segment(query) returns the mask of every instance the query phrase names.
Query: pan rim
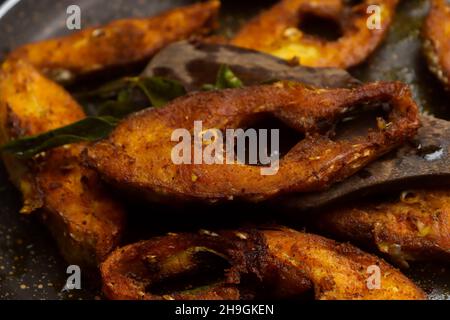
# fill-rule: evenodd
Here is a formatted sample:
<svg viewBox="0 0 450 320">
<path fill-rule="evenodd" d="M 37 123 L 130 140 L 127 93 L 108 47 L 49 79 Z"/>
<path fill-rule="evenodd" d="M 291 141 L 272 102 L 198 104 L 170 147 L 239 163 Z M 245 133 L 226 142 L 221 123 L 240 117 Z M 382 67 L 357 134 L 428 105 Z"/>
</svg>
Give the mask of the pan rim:
<svg viewBox="0 0 450 320">
<path fill-rule="evenodd" d="M 10 10 L 18 4 L 21 0 L 8 0 L 0 6 L 0 19 L 4 17 Z"/>
</svg>

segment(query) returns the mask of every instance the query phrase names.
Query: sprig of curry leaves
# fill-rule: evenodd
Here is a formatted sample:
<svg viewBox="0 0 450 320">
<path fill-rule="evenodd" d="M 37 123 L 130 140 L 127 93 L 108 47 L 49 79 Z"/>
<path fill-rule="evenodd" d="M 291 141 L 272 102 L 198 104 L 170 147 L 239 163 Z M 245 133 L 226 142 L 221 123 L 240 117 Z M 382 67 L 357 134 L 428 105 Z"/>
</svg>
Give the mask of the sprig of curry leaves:
<svg viewBox="0 0 450 320">
<path fill-rule="evenodd" d="M 69 125 L 37 135 L 20 138 L 12 141 L 0 147 L 0 152 L 10 154 L 20 159 L 28 159 L 44 151 L 61 146 L 81 142 L 90 142 L 100 140 L 107 137 L 124 116 L 150 106 L 161 107 L 176 98 L 185 95 L 187 92 L 180 82 L 159 77 L 127 77 L 103 85 L 96 89 L 79 94 L 77 98 L 82 100 L 89 99 L 101 101 L 95 112 L 97 116 L 91 116 Z M 202 86 L 206 90 L 217 90 L 229 88 L 238 88 L 243 86 L 242 82 L 231 70 L 228 66 L 224 65 L 220 67 L 215 84 Z M 134 98 L 136 90 L 145 97 L 145 101 L 136 102 Z"/>
</svg>

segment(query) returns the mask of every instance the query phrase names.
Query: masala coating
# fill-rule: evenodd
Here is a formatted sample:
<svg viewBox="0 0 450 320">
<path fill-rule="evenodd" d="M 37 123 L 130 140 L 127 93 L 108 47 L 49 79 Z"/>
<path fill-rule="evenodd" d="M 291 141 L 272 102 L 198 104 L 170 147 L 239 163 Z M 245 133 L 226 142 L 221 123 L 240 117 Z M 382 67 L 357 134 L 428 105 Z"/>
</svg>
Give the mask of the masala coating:
<svg viewBox="0 0 450 320">
<path fill-rule="evenodd" d="M 355 205 L 325 212 L 313 218 L 312 224 L 324 232 L 342 239 L 373 248 L 386 255 L 393 261 L 407 268 L 409 261 L 426 260 L 424 261 L 435 260 L 450 261 L 450 191 L 446 189 L 435 189 L 433 190 L 412 190 L 402 192 L 398 199 L 389 201 L 365 202 Z"/>
<path fill-rule="evenodd" d="M 3 154 L 3 159 L 12 181 L 22 193 L 24 205 L 21 213 L 31 213 L 37 211 L 54 236 L 65 259 L 70 263 L 94 267 L 103 260 L 112 249 L 119 244 L 124 225 L 125 213 L 120 203 L 109 196 L 96 172 L 83 166 L 80 156 L 86 144 L 80 143 L 54 149 L 36 156 L 30 160 L 20 160 L 8 154 Z M 32 66 L 26 62 L 8 60 L 3 64 L 0 74 L 0 98 L 1 144 L 21 137 L 38 134 L 73 123 L 85 117 L 83 110 L 71 96 L 61 87 L 43 76 Z"/>
<path fill-rule="evenodd" d="M 348 5 L 342 0 L 311 1 L 307 0 L 281 0 L 271 8 L 263 12 L 246 24 L 242 28 L 231 41 L 233 45 L 265 52 L 287 60 L 298 59 L 301 65 L 315 67 L 336 67 L 345 69 L 362 63 L 380 44 L 385 37 L 393 19 L 398 0 L 366 0 L 353 6 Z M 341 34 L 336 40 L 327 40 L 304 33 L 299 26 L 308 15 L 314 16 L 334 21 L 340 30 Z M 380 25 L 375 28 L 369 28 L 368 24 L 372 15 L 379 13 L 370 8 L 378 8 L 380 16 L 379 21 Z"/>
<path fill-rule="evenodd" d="M 431 7 L 423 28 L 424 46 L 424 50 L 428 63 L 429 69 L 440 79 L 447 89 L 450 89 L 450 37 L 450 7 L 445 0 L 431 0 Z"/>
<path fill-rule="evenodd" d="M 26 45 L 12 52 L 3 64 L 0 73 L 0 143 L 6 143 L 18 138 L 40 134 L 71 124 L 86 117 L 82 108 L 63 87 L 54 82 L 73 80 L 98 70 L 105 70 L 113 67 L 129 65 L 149 58 L 168 43 L 210 30 L 220 5 L 218 0 L 170 10 L 156 17 L 115 21 L 104 27 L 86 29 L 61 38 Z M 55 238 L 62 254 L 69 263 L 96 267 L 119 243 L 124 229 L 125 215 L 122 205 L 111 196 L 95 171 L 82 165 L 81 155 L 86 143 L 77 143 L 54 149 L 36 156 L 28 161 L 22 161 L 4 153 L 3 158 L 11 179 L 23 195 L 23 213 L 39 212 L 40 216 Z"/>
<path fill-rule="evenodd" d="M 370 162 L 403 143 L 415 135 L 419 126 L 418 109 L 407 86 L 398 82 L 366 84 L 352 89 L 315 89 L 291 82 L 280 82 L 275 84 L 207 92 L 196 92 L 177 99 L 162 108 L 144 110 L 130 116 L 119 124 L 109 137 L 88 147 L 85 155 L 87 164 L 99 171 L 108 182 L 122 189 L 150 200 L 199 200 L 211 202 L 238 199 L 249 201 L 262 201 L 284 193 L 322 190 L 356 172 Z M 194 159 L 187 163 L 175 164 L 172 160 L 172 150 L 178 143 L 171 140 L 174 129 L 185 128 L 193 135 L 194 121 L 203 121 L 203 128 L 220 130 L 251 127 L 251 122 L 259 116 L 268 114 L 272 115 L 306 136 L 280 159 L 278 173 L 270 175 L 261 175 L 261 167 L 236 161 L 231 163 L 196 164 Z M 328 132 L 323 132 L 324 127 L 329 129 L 350 112 L 363 109 L 369 103 L 392 105 L 386 121 L 380 119 L 380 127 L 376 130 L 370 130 L 367 136 L 359 136 L 346 140 L 334 141 Z"/>
<path fill-rule="evenodd" d="M 103 26 L 87 28 L 64 37 L 28 44 L 15 50 L 9 57 L 13 59 L 19 59 L 28 61 L 46 75 L 59 82 L 68 82 L 82 75 L 89 74 L 96 71 L 125 66 L 135 63 L 144 62 L 170 43 L 210 32 L 215 25 L 217 16 L 220 6 L 220 1 L 213 0 L 202 3 L 198 3 L 188 6 L 173 9 L 153 17 L 117 20 Z"/>
<path fill-rule="evenodd" d="M 300 297 L 313 290 L 315 299 L 323 300 L 378 299 L 425 299 L 426 295 L 408 279 L 381 259 L 363 252 L 349 244 L 340 244 L 322 237 L 285 228 L 255 229 L 217 232 L 205 231 L 198 234 L 172 234 L 129 245 L 114 252 L 101 266 L 104 294 L 111 299 L 175 300 L 246 299 L 260 299 L 263 292 L 267 294 L 262 298 L 287 298 Z M 379 289 L 370 289 L 367 283 L 369 276 L 368 267 L 376 265 L 381 269 L 381 285 Z M 209 254 L 223 260 L 225 264 L 201 259 L 200 254 Z M 214 279 L 197 279 L 210 273 L 214 269 L 218 277 Z M 174 278 L 179 284 L 182 279 L 188 279 L 184 286 L 172 287 L 170 285 Z"/>
</svg>

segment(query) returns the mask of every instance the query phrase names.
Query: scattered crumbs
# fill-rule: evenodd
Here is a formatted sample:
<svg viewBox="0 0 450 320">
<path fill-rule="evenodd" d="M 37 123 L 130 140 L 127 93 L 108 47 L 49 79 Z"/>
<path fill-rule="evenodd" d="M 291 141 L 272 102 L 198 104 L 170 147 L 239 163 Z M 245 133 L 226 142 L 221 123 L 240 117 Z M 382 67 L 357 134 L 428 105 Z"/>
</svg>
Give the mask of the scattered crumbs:
<svg viewBox="0 0 450 320">
<path fill-rule="evenodd" d="M 25 290 L 23 289 L 27 289 L 27 286 L 25 284 L 21 284 L 20 287 L 20 289 Z"/>
</svg>

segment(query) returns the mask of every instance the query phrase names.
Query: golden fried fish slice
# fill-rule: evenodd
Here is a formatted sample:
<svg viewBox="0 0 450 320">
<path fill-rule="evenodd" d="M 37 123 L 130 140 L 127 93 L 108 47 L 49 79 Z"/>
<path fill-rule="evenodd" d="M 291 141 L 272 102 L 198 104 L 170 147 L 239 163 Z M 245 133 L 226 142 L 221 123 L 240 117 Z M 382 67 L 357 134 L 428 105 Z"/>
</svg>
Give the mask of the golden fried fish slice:
<svg viewBox="0 0 450 320">
<path fill-rule="evenodd" d="M 24 201 L 23 214 L 39 210 L 44 221 L 56 239 L 61 252 L 68 262 L 77 264 L 94 266 L 101 262 L 118 243 L 122 233 L 124 221 L 124 212 L 120 204 L 108 196 L 95 172 L 81 165 L 80 156 L 85 144 L 77 144 L 58 148 L 37 156 L 30 161 L 22 161 L 5 154 L 4 160 L 12 181 L 22 192 Z M 3 64 L 0 75 L 0 101 L 1 143 L 5 143 L 19 137 L 38 134 L 72 123 L 85 117 L 83 110 L 65 90 L 43 76 L 25 61 L 15 61 L 9 60 Z"/>
<path fill-rule="evenodd" d="M 177 99 L 160 109 L 148 109 L 131 116 L 118 125 L 109 138 L 88 147 L 86 153 L 87 164 L 99 171 L 110 182 L 124 189 L 144 196 L 152 200 L 167 197 L 188 200 L 206 200 L 210 201 L 238 199 L 257 201 L 264 200 L 287 192 L 302 192 L 325 189 L 333 183 L 346 178 L 370 162 L 414 136 L 419 126 L 418 110 L 406 85 L 399 83 L 376 83 L 364 85 L 353 89 L 312 89 L 293 82 L 281 82 L 275 84 L 211 92 L 197 92 Z M 264 114 L 271 114 L 307 136 L 279 160 L 279 170 L 269 175 L 262 174 L 260 166 L 249 165 L 234 161 L 195 164 L 194 154 L 189 156 L 188 163 L 175 164 L 172 158 L 173 148 L 179 143 L 171 140 L 174 129 L 185 128 L 193 135 L 194 121 L 203 121 L 203 130 L 245 128 L 250 120 Z M 387 123 L 378 130 L 370 131 L 368 135 L 340 141 L 334 141 L 319 132 L 319 126 L 334 124 L 351 110 L 355 111 L 367 103 L 387 103 L 393 105 Z"/>
<path fill-rule="evenodd" d="M 400 272 L 379 258 L 364 252 L 348 244 L 343 244 L 315 235 L 303 233 L 288 229 L 283 229 L 278 231 L 264 231 L 264 236 L 268 245 L 268 251 L 274 255 L 276 259 L 285 263 L 289 263 L 305 272 L 313 284 L 316 299 L 325 300 L 346 300 L 350 299 L 365 300 L 417 300 L 426 299 L 425 293 Z M 380 287 L 376 290 L 372 286 L 370 276 L 378 266 L 381 277 Z"/>
<path fill-rule="evenodd" d="M 436 190 L 420 190 L 406 191 L 402 193 L 399 200 L 373 203 L 374 202 L 364 203 L 323 213 L 313 218 L 313 224 L 323 231 L 327 233 L 358 244 L 374 247 L 402 266 L 408 266 L 408 261 L 423 260 L 450 260 L 450 191 L 445 189 Z"/>
<path fill-rule="evenodd" d="M 427 57 L 429 67 L 432 72 L 443 82 L 447 89 L 450 89 L 450 7 L 445 0 L 431 0 L 431 8 L 423 27 L 424 47 L 425 56 Z"/>
<path fill-rule="evenodd" d="M 282 0 L 271 8 L 265 11 L 245 25 L 237 34 L 231 43 L 237 46 L 258 50 L 274 55 L 280 58 L 290 60 L 298 58 L 301 65 L 315 67 L 329 67 L 348 68 L 361 63 L 377 48 L 384 38 L 391 23 L 394 15 L 398 0 L 389 0 L 365 1 L 352 7 L 345 4 L 343 0 L 310 1 L 306 0 Z M 332 20 L 339 26 L 342 34 L 339 38 L 333 41 L 329 41 L 305 34 L 298 27 L 307 15 L 312 15 Z M 373 18 L 372 14 L 380 14 L 379 26 L 368 28 Z"/>
<path fill-rule="evenodd" d="M 210 1 L 169 11 L 157 17 L 116 21 L 104 27 L 87 29 L 62 38 L 26 45 L 11 53 L 1 68 L 0 79 L 0 112 L 1 144 L 17 138 L 43 133 L 75 122 L 86 117 L 80 105 L 61 87 L 44 76 L 60 81 L 67 81 L 98 70 L 127 65 L 149 58 L 167 44 L 207 30 L 211 27 L 220 5 L 219 1 Z M 97 266 L 119 242 L 124 226 L 124 211 L 121 205 L 106 193 L 96 172 L 81 165 L 80 155 L 85 144 L 81 143 L 55 149 L 35 157 L 29 161 L 20 161 L 5 154 L 4 161 L 12 180 L 23 193 L 24 205 L 22 212 L 29 213 L 38 210 L 57 241 L 63 255 L 69 263 Z"/>
<path fill-rule="evenodd" d="M 287 264 L 283 264 L 273 260 L 267 252 L 267 247 L 261 234 L 255 231 L 228 231 L 215 233 L 204 230 L 196 234 L 173 234 L 129 245 L 114 252 L 101 266 L 104 293 L 110 299 L 181 300 L 242 299 L 263 298 L 265 292 L 270 293 L 268 297 L 285 297 L 301 295 L 311 288 L 311 283 L 302 273 Z M 175 287 L 170 284 L 176 283 Z"/>
<path fill-rule="evenodd" d="M 78 76 L 114 67 L 118 67 L 144 61 L 172 42 L 188 38 L 194 35 L 200 35 L 211 30 L 214 26 L 220 5 L 220 1 L 214 0 L 171 10 L 154 17 L 135 19 L 127 19 L 114 21 L 107 25 L 95 28 L 87 28 L 79 32 L 60 38 L 40 42 L 23 46 L 12 53 L 11 58 L 26 60 L 50 77 L 59 81 L 69 81 Z"/>
<path fill-rule="evenodd" d="M 380 259 L 365 253 L 348 244 L 340 244 L 322 237 L 283 228 L 270 230 L 245 230 L 218 232 L 205 231 L 201 234 L 173 234 L 129 245 L 114 252 L 101 266 L 104 293 L 109 299 L 181 300 L 222 299 L 299 298 L 314 289 L 316 299 L 426 299 L 425 294 L 397 270 Z M 381 282 L 380 288 L 374 289 L 367 285 L 370 274 L 370 267 L 379 267 Z M 177 283 L 178 287 L 170 286 L 173 282 Z M 212 278 L 204 278 L 212 274 L 216 275 Z"/>
</svg>

